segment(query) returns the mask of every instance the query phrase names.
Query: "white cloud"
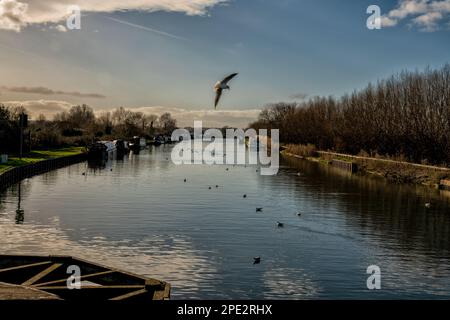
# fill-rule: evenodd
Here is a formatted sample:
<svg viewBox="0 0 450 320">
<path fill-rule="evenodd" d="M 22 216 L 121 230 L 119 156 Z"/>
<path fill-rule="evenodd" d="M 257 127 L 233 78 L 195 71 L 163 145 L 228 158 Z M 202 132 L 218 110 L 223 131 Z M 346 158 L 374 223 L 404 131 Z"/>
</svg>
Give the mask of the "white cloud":
<svg viewBox="0 0 450 320">
<path fill-rule="evenodd" d="M 438 23 L 442 18 L 443 17 L 441 13 L 439 12 L 430 12 L 425 14 L 424 14 L 413 19 L 413 23 L 417 25 L 424 31 L 429 31 L 431 32 L 437 30 L 439 26 Z"/>
<path fill-rule="evenodd" d="M 37 118 L 40 114 L 44 114 L 47 118 L 51 119 L 54 115 L 60 112 L 69 110 L 73 104 L 65 101 L 51 100 L 33 100 L 29 101 L 8 101 L 0 102 L 6 106 L 23 106 L 29 113 L 31 118 L 33 119 Z"/>
<path fill-rule="evenodd" d="M 440 22 L 447 20 L 450 14 L 450 0 L 399 0 L 397 7 L 382 17 L 382 27 L 392 27 L 397 25 L 401 20 L 411 19 L 410 25 L 417 26 L 422 31 L 427 31 L 429 32 L 439 30 L 439 26 Z"/>
<path fill-rule="evenodd" d="M 109 13 L 119 11 L 126 11 L 131 10 L 152 12 L 159 11 L 180 12 L 189 15 L 204 15 L 208 9 L 220 3 L 225 2 L 229 0 L 129 0 L 125 1 L 121 0 L 22 0 L 0 0 L 0 29 L 19 31 L 26 26 L 34 24 L 53 23 L 58 23 L 67 18 L 70 13 L 67 9 L 72 5 L 76 5 L 80 7 L 82 13 L 91 12 L 104 12 Z"/>
<path fill-rule="evenodd" d="M 186 127 L 192 127 L 195 120 L 203 120 L 203 127 L 209 127 L 220 128 L 227 125 L 233 127 L 240 127 L 244 128 L 248 126 L 248 124 L 256 120 L 261 110 L 257 109 L 243 110 L 190 110 L 179 108 L 157 106 L 149 107 L 133 108 L 129 110 L 141 112 L 148 114 L 154 114 L 159 116 L 165 112 L 169 112 L 176 119 L 179 126 Z"/>
<path fill-rule="evenodd" d="M 184 127 L 192 127 L 195 120 L 203 120 L 203 127 L 209 127 L 220 128 L 227 125 L 231 127 L 240 127 L 245 128 L 250 123 L 256 120 L 261 110 L 257 109 L 245 110 L 189 110 L 180 108 L 157 106 L 151 107 L 127 108 L 135 112 L 142 112 L 145 114 L 153 114 L 159 116 L 168 111 L 176 119 L 179 126 Z M 42 100 L 16 101 L 6 101 L 0 102 L 7 106 L 22 106 L 27 109 L 32 119 L 36 119 L 40 114 L 44 114 L 48 119 L 52 119 L 54 115 L 60 112 L 69 110 L 74 104 L 66 101 L 52 100 Z M 100 108 L 93 108 L 97 115 L 105 111 L 112 111 L 112 109 Z"/>
<path fill-rule="evenodd" d="M 62 32 L 67 32 L 67 28 L 63 25 L 58 25 L 53 28 L 56 30 Z"/>
<path fill-rule="evenodd" d="M 28 10 L 28 5 L 24 3 L 18 2 L 15 0 L 0 0 L 0 29 L 11 30 L 18 32 L 23 27 L 27 25 L 26 18 L 26 14 Z"/>
<path fill-rule="evenodd" d="M 428 6 L 427 1 L 419 0 L 401 0 L 399 4 L 398 8 L 394 9 L 395 10 L 390 11 L 389 15 L 391 18 L 402 19 L 407 17 L 411 15 L 427 12 L 428 8 Z"/>
<path fill-rule="evenodd" d="M 398 20 L 391 18 L 387 16 L 383 16 L 381 19 L 381 25 L 384 27 L 393 27 L 397 25 L 398 24 Z"/>
</svg>

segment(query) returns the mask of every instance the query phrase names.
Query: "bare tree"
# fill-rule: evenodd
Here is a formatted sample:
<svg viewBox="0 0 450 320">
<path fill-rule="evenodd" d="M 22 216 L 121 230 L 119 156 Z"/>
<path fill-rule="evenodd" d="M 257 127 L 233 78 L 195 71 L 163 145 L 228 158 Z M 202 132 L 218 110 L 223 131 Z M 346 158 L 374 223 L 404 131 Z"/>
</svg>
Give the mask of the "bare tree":
<svg viewBox="0 0 450 320">
<path fill-rule="evenodd" d="M 387 155 L 401 155 L 413 161 L 450 164 L 450 64 L 438 70 L 427 69 L 422 72 L 402 72 L 374 85 L 370 84 L 364 89 L 339 98 L 314 98 L 300 104 L 291 104 L 279 103 L 268 106 L 261 112 L 258 121 L 250 125 L 256 128 L 280 128 L 280 137 L 284 142 L 305 144 L 311 143 L 322 149 L 329 149 L 351 153 L 358 153 L 362 150 Z"/>
<path fill-rule="evenodd" d="M 159 124 L 163 134 L 171 134 L 173 130 L 177 129 L 176 128 L 176 120 L 173 118 L 172 117 L 170 113 L 165 113 L 161 115 L 159 119 Z"/>
</svg>

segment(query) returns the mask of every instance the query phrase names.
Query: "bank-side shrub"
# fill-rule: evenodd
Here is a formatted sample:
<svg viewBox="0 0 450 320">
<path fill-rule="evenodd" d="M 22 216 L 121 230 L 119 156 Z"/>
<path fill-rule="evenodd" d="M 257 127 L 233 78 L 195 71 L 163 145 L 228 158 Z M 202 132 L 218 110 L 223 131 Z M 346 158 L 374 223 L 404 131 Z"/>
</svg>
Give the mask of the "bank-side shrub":
<svg viewBox="0 0 450 320">
<path fill-rule="evenodd" d="M 293 154 L 304 157 L 317 157 L 318 155 L 316 146 L 309 144 L 305 145 L 289 144 L 286 147 L 286 151 Z"/>
</svg>

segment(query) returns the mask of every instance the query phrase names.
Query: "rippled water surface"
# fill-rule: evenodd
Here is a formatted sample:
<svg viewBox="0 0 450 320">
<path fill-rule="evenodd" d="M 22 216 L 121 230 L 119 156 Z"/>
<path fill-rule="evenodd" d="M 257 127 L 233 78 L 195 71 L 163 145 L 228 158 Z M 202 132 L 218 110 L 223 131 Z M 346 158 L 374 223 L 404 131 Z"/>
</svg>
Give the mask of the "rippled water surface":
<svg viewBox="0 0 450 320">
<path fill-rule="evenodd" d="M 313 163 L 283 158 L 278 176 L 260 176 L 256 166 L 194 165 L 176 166 L 170 160 L 171 146 L 161 146 L 127 157 L 122 161 L 109 161 L 103 169 L 81 163 L 31 178 L 0 192 L 0 252 L 18 254 L 61 254 L 81 257 L 170 282 L 174 299 L 203 298 L 207 299 L 230 298 L 242 299 L 381 298 L 450 298 L 450 195 L 439 191 L 409 186 L 393 185 L 380 180 L 353 176 Z M 382 272 L 382 289 L 376 292 L 367 290 L 366 283 L 368 265 L 378 265 Z M 261 264 L 253 265 L 254 256 L 262 257 Z M 277 228 L 276 221 L 284 222 L 284 228 Z M 427 201 L 433 204 L 431 209 L 424 208 Z M 256 207 L 264 207 L 263 212 L 256 212 Z M 23 213 L 16 213 L 19 206 Z"/>
</svg>

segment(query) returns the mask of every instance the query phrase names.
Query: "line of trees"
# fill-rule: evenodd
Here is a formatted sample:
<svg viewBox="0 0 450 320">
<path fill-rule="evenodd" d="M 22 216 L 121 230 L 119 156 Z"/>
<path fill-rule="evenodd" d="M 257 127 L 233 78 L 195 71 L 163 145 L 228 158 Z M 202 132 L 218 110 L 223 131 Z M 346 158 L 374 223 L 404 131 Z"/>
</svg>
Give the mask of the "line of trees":
<svg viewBox="0 0 450 320">
<path fill-rule="evenodd" d="M 20 130 L 19 123 L 18 119 L 20 114 L 24 109 L 20 107 L 14 107 L 8 108 L 0 104 L 0 153 L 5 153 L 9 151 L 15 152 L 19 152 L 19 144 L 18 142 L 20 138 Z"/>
<path fill-rule="evenodd" d="M 129 139 L 134 136 L 140 136 L 151 138 L 157 135 L 171 134 L 176 127 L 176 121 L 168 112 L 159 117 L 155 115 L 148 115 L 141 112 L 136 112 L 120 107 L 110 112 L 106 111 L 96 115 L 91 107 L 85 105 L 73 106 L 70 110 L 56 114 L 52 120 L 47 120 L 44 115 L 40 115 L 29 123 L 31 142 L 32 148 L 52 148 L 76 145 L 85 146 L 97 140 Z M 23 107 L 8 107 L 0 104 L 0 150 L 14 152 L 17 144 L 18 130 L 18 115 L 22 112 L 28 113 Z"/>
<path fill-rule="evenodd" d="M 424 72 L 411 72 L 405 71 L 375 84 L 370 84 L 364 89 L 338 99 L 331 97 L 317 97 L 302 103 L 278 103 L 269 105 L 261 112 L 257 121 L 250 126 L 254 128 L 280 128 L 280 138 L 284 143 L 313 144 L 320 149 L 356 154 L 361 153 L 401 157 L 416 162 L 450 165 L 450 64 L 438 69 L 427 68 Z"/>
</svg>

